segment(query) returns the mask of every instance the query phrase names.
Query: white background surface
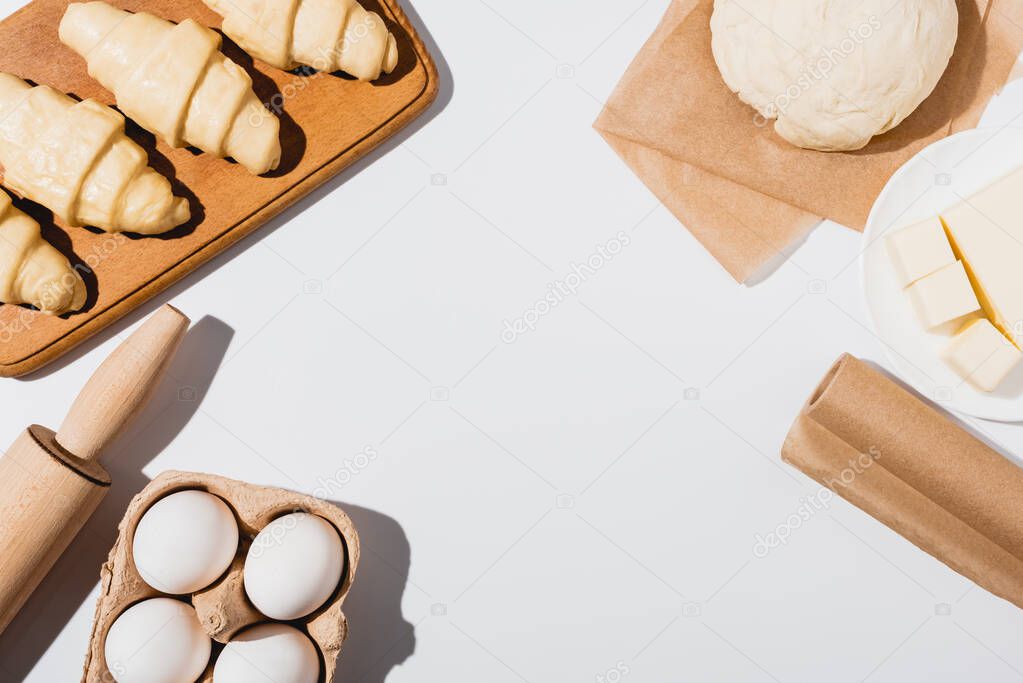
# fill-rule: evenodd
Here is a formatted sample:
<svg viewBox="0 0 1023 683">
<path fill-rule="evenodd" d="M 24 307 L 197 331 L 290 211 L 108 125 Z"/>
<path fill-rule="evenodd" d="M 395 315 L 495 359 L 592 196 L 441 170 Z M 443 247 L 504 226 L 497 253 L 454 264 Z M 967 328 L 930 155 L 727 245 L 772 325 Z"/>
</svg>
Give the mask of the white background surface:
<svg viewBox="0 0 1023 683">
<path fill-rule="evenodd" d="M 843 350 L 881 362 L 881 345 L 866 326 L 857 279 L 858 233 L 825 224 L 774 275 L 752 289 L 736 285 L 614 155 L 590 127 L 603 101 L 663 12 L 667 1 L 416 0 L 415 9 L 441 49 L 447 86 L 438 114 L 415 134 L 336 181 L 159 300 L 174 303 L 198 321 L 153 405 L 106 459 L 116 484 L 99 512 L 0 641 L 0 677 L 44 683 L 78 681 L 94 604 L 98 571 L 128 500 L 154 475 L 169 468 L 199 470 L 311 492 L 329 485 L 360 527 L 365 553 L 347 609 L 353 634 L 343 654 L 340 681 L 782 681 L 1012 681 L 1023 678 L 1023 614 L 963 579 L 840 499 L 792 530 L 787 543 L 759 559 L 754 553 L 755 537 L 776 531 L 820 489 L 778 460 L 781 442 L 802 401 Z M 57 426 L 78 387 L 140 318 L 136 316 L 40 377 L 0 383 L 0 443 L 9 444 L 29 422 Z M 632 242 L 519 340 L 502 343 L 503 320 L 516 318 L 621 230 Z M 977 423 L 985 433 L 1011 450 L 1023 449 L 1023 431 L 1014 426 Z M 1023 90 L 1016 97 L 990 120 L 1007 121 L 1023 109 Z M 345 468 L 367 447 L 378 455 L 351 477 Z"/>
</svg>

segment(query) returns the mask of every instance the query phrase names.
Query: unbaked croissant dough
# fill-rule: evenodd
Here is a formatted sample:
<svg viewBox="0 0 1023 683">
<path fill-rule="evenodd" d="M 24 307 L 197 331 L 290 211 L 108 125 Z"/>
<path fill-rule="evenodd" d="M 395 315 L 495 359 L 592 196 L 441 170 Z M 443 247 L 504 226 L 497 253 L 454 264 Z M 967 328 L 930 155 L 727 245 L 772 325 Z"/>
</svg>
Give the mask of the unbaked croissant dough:
<svg viewBox="0 0 1023 683">
<path fill-rule="evenodd" d="M 398 53 L 395 39 L 378 13 L 365 10 L 357 0 L 203 0 L 209 7 L 224 17 L 223 31 L 249 53 L 271 65 L 286 70 L 302 65 L 329 72 L 341 70 L 361 80 L 374 80 L 384 73 L 391 73 L 397 65 Z"/>
<path fill-rule="evenodd" d="M 263 174 L 277 167 L 281 156 L 278 119 L 263 106 L 253 91 L 251 78 L 244 70 L 220 52 L 221 38 L 219 34 L 189 19 L 177 24 L 144 12 L 132 14 L 111 6 L 103 1 L 70 4 L 59 26 L 59 39 L 86 59 L 89 73 L 116 96 L 119 108 L 129 117 L 174 147 L 190 145 L 219 157 L 230 156 L 254 174 Z"/>
<path fill-rule="evenodd" d="M 0 190 L 0 301 L 10 304 L 30 304 L 47 314 L 60 314 L 81 308 L 85 303 L 87 292 L 84 282 L 65 256 L 43 239 L 39 224 L 14 206 L 9 195 Z"/>
<path fill-rule="evenodd" d="M 4 171 L 3 181 L 6 186 L 49 209 L 66 224 L 72 226 L 90 225 L 112 232 L 161 233 L 183 223 L 190 218 L 187 200 L 173 196 L 169 181 L 149 167 L 146 152 L 124 134 L 124 117 L 114 110 L 94 100 L 77 101 L 47 86 L 33 86 L 10 74 L 0 72 L 0 163 Z"/>
</svg>

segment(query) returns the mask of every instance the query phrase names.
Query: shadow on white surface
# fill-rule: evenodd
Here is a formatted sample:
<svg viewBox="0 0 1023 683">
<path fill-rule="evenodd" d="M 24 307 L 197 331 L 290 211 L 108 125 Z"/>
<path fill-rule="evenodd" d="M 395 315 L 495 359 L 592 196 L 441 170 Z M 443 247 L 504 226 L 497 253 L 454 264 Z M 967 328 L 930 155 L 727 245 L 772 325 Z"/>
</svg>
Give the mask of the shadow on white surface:
<svg viewBox="0 0 1023 683">
<path fill-rule="evenodd" d="M 218 319 L 206 315 L 190 329 L 150 402 L 127 432 L 105 452 L 102 460 L 112 479 L 111 489 L 99 508 L 0 638 L 0 676 L 4 682 L 24 680 L 97 585 L 100 569 L 117 537 L 117 526 L 131 499 L 151 480 L 141 470 L 167 447 L 197 412 L 228 349 L 234 330 Z M 80 644 L 80 656 L 84 659 L 88 644 L 84 639 Z"/>
<path fill-rule="evenodd" d="M 403 618 L 401 603 L 410 570 L 410 545 L 405 533 L 395 520 L 375 511 L 341 502 L 334 502 L 351 517 L 359 534 L 362 552 L 351 591 L 342 608 L 349 622 L 350 636 L 341 650 L 336 680 L 354 683 L 383 683 L 391 670 L 413 654 L 416 642 L 414 625 Z"/>
</svg>

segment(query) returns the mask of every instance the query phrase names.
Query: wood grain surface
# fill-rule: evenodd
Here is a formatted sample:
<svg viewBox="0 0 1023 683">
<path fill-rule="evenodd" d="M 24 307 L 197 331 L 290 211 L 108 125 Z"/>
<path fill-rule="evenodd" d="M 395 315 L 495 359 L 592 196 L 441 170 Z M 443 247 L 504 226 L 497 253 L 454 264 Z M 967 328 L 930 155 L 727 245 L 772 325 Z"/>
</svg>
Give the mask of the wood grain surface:
<svg viewBox="0 0 1023 683">
<path fill-rule="evenodd" d="M 54 219 L 50 212 L 31 202 L 18 200 L 17 205 L 42 223 L 44 236 L 76 264 L 85 264 L 89 298 L 83 311 L 59 317 L 45 316 L 23 306 L 0 305 L 0 376 L 18 376 L 42 367 L 160 292 L 255 229 L 355 161 L 424 112 L 438 93 L 438 76 L 433 60 L 396 0 L 362 0 L 365 7 L 380 12 L 397 38 L 400 62 L 394 72 L 373 83 L 358 82 L 338 74 L 281 71 L 251 58 L 225 37 L 222 51 L 248 71 L 261 102 L 284 108 L 281 117 L 282 162 L 279 169 L 264 176 L 253 176 L 236 163 L 183 149 L 172 149 L 129 121 L 128 134 L 148 152 L 151 166 L 171 180 L 175 194 L 190 199 L 192 221 L 160 237 L 103 234 L 90 228 L 69 228 Z M 91 97 L 113 105 L 113 96 L 89 76 L 83 59 L 59 42 L 57 28 L 67 0 L 36 0 L 0 23 L 0 69 L 37 83 L 49 85 L 83 99 Z M 177 22 L 190 17 L 219 30 L 220 18 L 199 0 L 114 0 L 110 3 L 133 12 L 144 10 Z"/>
</svg>

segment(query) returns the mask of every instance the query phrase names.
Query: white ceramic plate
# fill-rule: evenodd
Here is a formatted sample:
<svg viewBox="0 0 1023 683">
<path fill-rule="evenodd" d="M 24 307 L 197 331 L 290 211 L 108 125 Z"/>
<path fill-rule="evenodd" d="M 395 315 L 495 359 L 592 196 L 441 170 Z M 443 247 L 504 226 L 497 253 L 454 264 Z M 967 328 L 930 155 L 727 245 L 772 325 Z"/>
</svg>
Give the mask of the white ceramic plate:
<svg viewBox="0 0 1023 683">
<path fill-rule="evenodd" d="M 925 396 L 951 409 L 971 416 L 1006 422 L 1023 422 L 1023 366 L 1019 367 L 994 393 L 978 392 L 951 371 L 939 357 L 939 351 L 949 340 L 948 335 L 925 331 L 919 324 L 895 276 L 884 241 L 886 234 L 938 213 L 1023 165 L 1023 128 L 1005 127 L 965 131 L 941 140 L 922 150 L 891 177 L 872 208 L 864 234 L 864 249 L 860 261 L 861 279 L 868 313 L 890 361 L 902 378 Z M 1020 196 L 1020 214 L 1023 221 L 1023 200 Z"/>
</svg>

